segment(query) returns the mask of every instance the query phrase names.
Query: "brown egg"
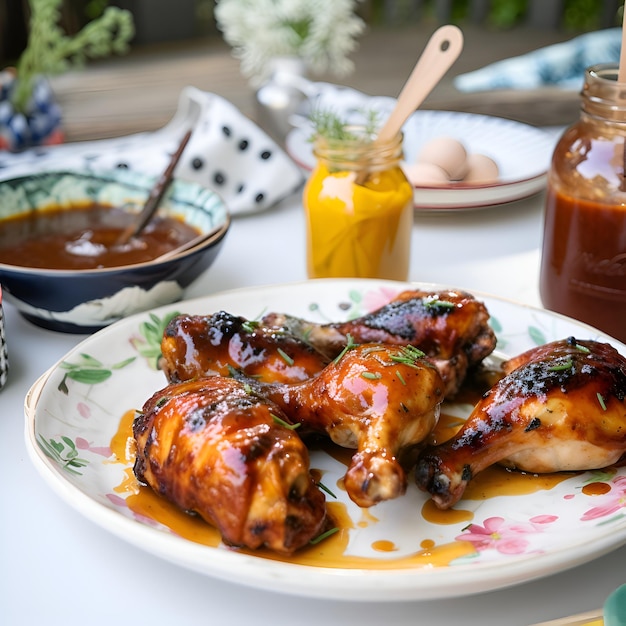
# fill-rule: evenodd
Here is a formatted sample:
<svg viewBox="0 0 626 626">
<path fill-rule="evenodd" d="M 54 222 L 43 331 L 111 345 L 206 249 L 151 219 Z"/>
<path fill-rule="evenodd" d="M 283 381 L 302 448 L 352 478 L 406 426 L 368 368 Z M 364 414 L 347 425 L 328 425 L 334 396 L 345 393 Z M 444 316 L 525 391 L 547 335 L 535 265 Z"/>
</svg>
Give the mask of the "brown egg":
<svg viewBox="0 0 626 626">
<path fill-rule="evenodd" d="M 431 163 L 407 163 L 403 165 L 403 169 L 407 178 L 412 185 L 417 186 L 446 185 L 450 183 L 447 173 L 440 167 Z"/>
<path fill-rule="evenodd" d="M 429 163 L 438 166 L 446 172 L 450 180 L 461 180 L 465 176 L 467 169 L 467 152 L 463 144 L 459 141 L 451 137 L 443 136 L 432 139 L 426 143 L 419 154 L 417 160 L 418 163 Z"/>
<path fill-rule="evenodd" d="M 498 181 L 499 177 L 499 169 L 495 161 L 486 155 L 478 154 L 470 154 L 467 159 L 468 170 L 462 182 L 481 184 L 493 183 Z"/>
</svg>

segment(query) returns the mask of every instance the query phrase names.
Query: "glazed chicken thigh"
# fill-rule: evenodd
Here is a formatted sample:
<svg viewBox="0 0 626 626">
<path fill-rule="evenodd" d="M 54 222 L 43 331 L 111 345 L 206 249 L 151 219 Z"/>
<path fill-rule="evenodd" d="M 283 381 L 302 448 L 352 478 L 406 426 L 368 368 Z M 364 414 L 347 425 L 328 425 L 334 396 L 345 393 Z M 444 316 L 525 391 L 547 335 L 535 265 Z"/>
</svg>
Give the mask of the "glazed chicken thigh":
<svg viewBox="0 0 626 626">
<path fill-rule="evenodd" d="M 299 432 L 304 436 L 312 433 L 325 435 L 338 445 L 356 450 L 344 479 L 345 489 L 352 500 L 363 508 L 400 496 L 405 492 L 407 483 L 405 464 L 414 464 L 415 456 L 409 461 L 416 447 L 424 441 L 436 424 L 443 395 L 443 382 L 436 368 L 416 348 L 363 343 L 347 350 L 313 378 L 300 383 L 284 384 L 267 384 L 252 380 L 248 382 L 259 393 L 279 405 L 292 420 L 300 424 Z"/>
<path fill-rule="evenodd" d="M 263 326 L 281 328 L 290 335 L 302 338 L 320 352 L 332 358 L 342 350 L 350 337 L 354 343 L 381 343 L 395 345 L 412 345 L 423 351 L 439 370 L 445 384 L 445 393 L 448 398 L 458 392 L 470 368 L 477 365 L 495 349 L 496 337 L 489 323 L 489 314 L 484 304 L 466 292 L 447 290 L 439 291 L 407 290 L 397 295 L 391 302 L 371 313 L 350 321 L 324 324 L 318 324 L 280 313 L 270 313 L 261 319 Z"/>
<path fill-rule="evenodd" d="M 419 487 L 431 494 L 433 501 L 441 508 L 449 508 L 461 498 L 468 482 L 482 470 L 496 462 L 513 469 L 536 473 L 598 469 L 616 463 L 626 451 L 626 359 L 608 344 L 591 341 L 579 341 L 571 337 L 527 351 L 504 365 L 505 376 L 484 395 L 457 434 L 445 443 L 423 450 L 416 467 L 416 479 Z"/>
<path fill-rule="evenodd" d="M 325 498 L 310 475 L 308 450 L 294 431 L 287 426 L 289 419 L 276 404 L 256 395 L 244 384 L 234 379 L 215 376 L 210 378 L 169 385 L 148 399 L 134 421 L 133 432 L 138 448 L 134 470 L 138 479 L 185 511 L 194 512 L 219 529 L 226 543 L 255 549 L 264 546 L 281 553 L 291 553 L 306 544 L 323 530 L 326 517 Z"/>
</svg>

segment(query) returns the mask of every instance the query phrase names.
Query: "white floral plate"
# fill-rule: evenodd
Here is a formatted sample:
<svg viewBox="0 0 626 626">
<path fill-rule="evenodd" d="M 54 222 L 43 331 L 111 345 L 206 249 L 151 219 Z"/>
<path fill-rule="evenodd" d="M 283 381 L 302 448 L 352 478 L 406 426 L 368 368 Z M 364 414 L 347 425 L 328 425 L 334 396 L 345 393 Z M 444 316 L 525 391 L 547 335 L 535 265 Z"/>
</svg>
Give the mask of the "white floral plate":
<svg viewBox="0 0 626 626">
<path fill-rule="evenodd" d="M 531 196 L 544 188 L 548 169 L 557 138 L 554 133 L 516 121 L 485 115 L 449 111 L 419 110 L 411 115 L 403 127 L 405 163 L 414 163 L 423 145 L 433 139 L 444 136 L 452 137 L 461 142 L 469 153 L 483 154 L 493 159 L 498 165 L 500 173 L 499 181 L 493 183 L 472 185 L 462 182 L 436 186 L 415 186 L 414 191 L 414 203 L 416 210 L 447 212 L 488 207 L 507 203 Z M 357 121 L 361 119 L 364 111 L 379 111 L 383 120 L 390 112 L 395 100 L 387 97 L 371 97 L 352 89 L 324 83 L 312 83 L 311 106 L 334 111 L 344 119 Z M 305 170 L 311 170 L 315 162 L 310 141 L 312 125 L 303 118 L 297 127 L 289 133 L 286 139 L 287 153 Z"/>
<path fill-rule="evenodd" d="M 253 587 L 303 596 L 358 600 L 417 600 L 459 596 L 510 586 L 552 574 L 596 558 L 626 543 L 626 467 L 579 474 L 521 495 L 494 495 L 485 499 L 463 500 L 455 508 L 466 513 L 466 519 L 434 519 L 426 513 L 429 499 L 411 484 L 406 496 L 365 511 L 353 505 L 342 490 L 340 480 L 346 467 L 322 451 L 312 451 L 312 466 L 323 472 L 323 483 L 330 488 L 329 503 L 342 502 L 347 518 L 340 532 L 306 551 L 309 559 L 278 560 L 270 556 L 238 552 L 217 543 L 212 546 L 200 539 L 190 540 L 147 515 L 135 513 L 128 500 L 132 461 L 111 454 L 112 441 L 123 415 L 133 414 L 153 392 L 165 385 L 164 376 L 155 366 L 162 323 L 172 312 L 207 313 L 222 309 L 251 318 L 273 309 L 320 321 L 345 319 L 375 309 L 407 285 L 388 281 L 321 280 L 294 284 L 231 291 L 164 307 L 120 321 L 83 341 L 33 385 L 25 401 L 27 447 L 34 464 L 55 492 L 88 518 L 132 544 L 172 562 L 207 575 Z M 609 341 L 625 355 L 626 347 L 575 321 L 541 310 L 480 294 L 490 310 L 500 352 L 511 356 L 540 343 L 572 335 Z M 445 412 L 467 415 L 469 405 L 446 406 Z"/>
</svg>

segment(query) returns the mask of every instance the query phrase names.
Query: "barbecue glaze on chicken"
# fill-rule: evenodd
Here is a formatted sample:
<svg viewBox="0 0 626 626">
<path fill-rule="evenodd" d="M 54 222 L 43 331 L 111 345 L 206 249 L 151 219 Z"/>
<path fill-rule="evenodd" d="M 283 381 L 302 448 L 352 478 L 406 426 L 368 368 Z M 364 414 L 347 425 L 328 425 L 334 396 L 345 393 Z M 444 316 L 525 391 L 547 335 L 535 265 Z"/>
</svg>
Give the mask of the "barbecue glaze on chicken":
<svg viewBox="0 0 626 626">
<path fill-rule="evenodd" d="M 346 344 L 349 335 L 354 343 L 379 343 L 395 345 L 412 345 L 423 351 L 439 370 L 445 383 L 445 393 L 448 398 L 457 393 L 467 374 L 469 369 L 477 365 L 495 349 L 496 337 L 488 322 L 489 314 L 484 304 L 466 292 L 449 290 L 436 291 L 406 290 L 397 295 L 391 302 L 373 312 L 350 321 L 324 324 L 318 324 L 280 313 L 272 313 L 263 317 L 261 322 L 264 326 L 280 328 L 288 334 L 301 338 L 322 353 L 332 358 L 340 352 Z"/>
<path fill-rule="evenodd" d="M 266 382 L 291 382 L 304 380 L 316 374 L 331 361 L 304 341 L 289 334 L 223 311 L 209 315 L 178 315 L 169 322 L 164 332 L 161 344 L 162 357 L 161 366 L 169 382 L 178 382 L 213 375 L 229 376 L 234 369 Z"/>
<path fill-rule="evenodd" d="M 295 431 L 285 426 L 290 420 L 277 405 L 257 395 L 242 382 L 224 377 L 215 377 L 169 385 L 148 399 L 134 421 L 133 432 L 138 449 L 134 469 L 137 479 L 184 510 L 194 512 L 219 529 L 226 543 L 254 549 L 264 546 L 280 553 L 289 554 L 306 544 L 323 530 L 326 516 L 325 498 L 309 474 L 309 452 Z"/>
<path fill-rule="evenodd" d="M 315 377 L 302 382 L 289 384 L 249 382 L 258 393 L 276 403 L 292 421 L 300 423 L 299 432 L 303 437 L 312 433 L 325 435 L 339 446 L 356 449 L 344 480 L 345 489 L 352 500 L 360 506 L 365 507 L 403 495 L 407 485 L 406 465 L 414 465 L 416 447 L 424 441 L 438 421 L 440 404 L 443 398 L 443 382 L 436 368 L 415 348 L 404 346 L 386 346 L 378 344 L 362 344 L 348 349 Z"/>
<path fill-rule="evenodd" d="M 507 362 L 504 367 L 506 374 L 478 403 L 459 432 L 445 443 L 423 450 L 416 468 L 416 479 L 419 487 L 431 494 L 433 501 L 441 508 L 449 508 L 461 498 L 468 482 L 482 470 L 496 462 L 510 468 L 536 473 L 598 469 L 616 463 L 626 451 L 626 359 L 608 344 L 591 341 L 579 341 L 572 337 L 532 349 Z"/>
</svg>

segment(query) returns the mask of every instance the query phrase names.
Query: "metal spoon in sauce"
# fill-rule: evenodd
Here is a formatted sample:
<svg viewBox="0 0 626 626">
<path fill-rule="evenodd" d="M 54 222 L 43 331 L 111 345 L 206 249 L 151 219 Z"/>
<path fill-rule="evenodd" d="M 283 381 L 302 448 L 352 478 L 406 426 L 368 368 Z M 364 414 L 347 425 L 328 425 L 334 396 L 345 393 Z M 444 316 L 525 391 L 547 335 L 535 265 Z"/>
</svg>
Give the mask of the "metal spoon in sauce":
<svg viewBox="0 0 626 626">
<path fill-rule="evenodd" d="M 157 210 L 164 195 L 173 180 L 173 172 L 181 157 L 183 152 L 191 137 L 193 129 L 189 129 L 185 134 L 178 148 L 172 157 L 168 165 L 151 190 L 149 195 L 142 209 L 138 214 L 135 221 L 128 226 L 122 233 L 115 244 L 119 246 L 126 244 L 131 239 L 140 233 L 151 219 Z"/>
</svg>

